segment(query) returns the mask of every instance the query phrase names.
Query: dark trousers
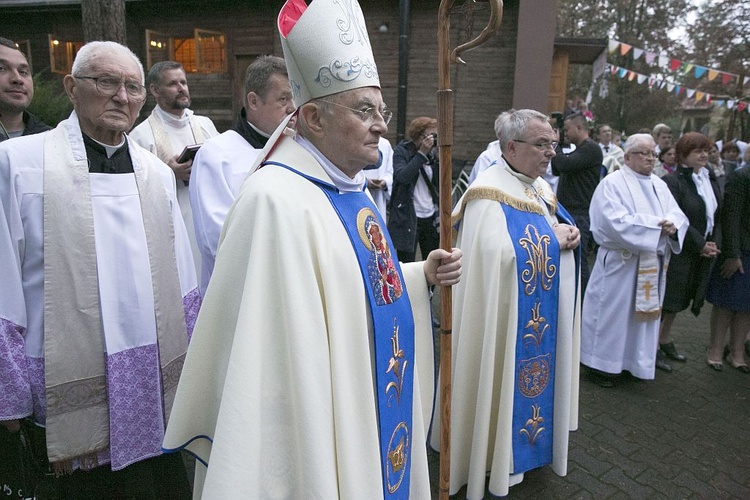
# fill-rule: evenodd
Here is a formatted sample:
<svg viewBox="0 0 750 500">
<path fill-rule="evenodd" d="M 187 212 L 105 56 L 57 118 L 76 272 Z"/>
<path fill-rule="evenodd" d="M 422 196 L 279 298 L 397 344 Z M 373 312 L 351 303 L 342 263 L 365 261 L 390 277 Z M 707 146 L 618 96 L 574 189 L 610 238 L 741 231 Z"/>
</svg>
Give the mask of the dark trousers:
<svg viewBox="0 0 750 500">
<path fill-rule="evenodd" d="M 581 288 L 581 300 L 583 300 L 590 274 L 589 261 L 589 257 L 592 252 L 596 253 L 596 244 L 590 230 L 590 218 L 588 213 L 570 213 L 580 231 L 581 236 L 580 247 Z"/>
<path fill-rule="evenodd" d="M 144 500 L 158 499 L 177 500 L 191 500 L 192 494 L 181 453 L 162 455 L 137 462 L 119 471 L 112 471 L 108 464 L 88 471 L 76 470 L 70 475 L 55 478 L 47 461 L 44 429 L 28 421 L 23 421 L 24 432 L 22 444 L 21 433 L 10 433 L 0 425 L 0 498 L 12 491 L 9 497 L 18 498 L 21 492 L 25 498 L 33 496 L 39 500 L 97 500 L 101 499 Z"/>
<path fill-rule="evenodd" d="M 411 251 L 407 251 L 397 250 L 398 260 L 404 263 L 416 261 L 416 256 L 417 244 L 419 246 L 422 259 L 426 259 L 427 255 L 432 251 L 440 247 L 440 237 L 438 229 L 436 225 L 437 217 L 437 213 L 434 216 L 426 218 L 417 218 L 417 235 L 414 247 Z"/>
</svg>

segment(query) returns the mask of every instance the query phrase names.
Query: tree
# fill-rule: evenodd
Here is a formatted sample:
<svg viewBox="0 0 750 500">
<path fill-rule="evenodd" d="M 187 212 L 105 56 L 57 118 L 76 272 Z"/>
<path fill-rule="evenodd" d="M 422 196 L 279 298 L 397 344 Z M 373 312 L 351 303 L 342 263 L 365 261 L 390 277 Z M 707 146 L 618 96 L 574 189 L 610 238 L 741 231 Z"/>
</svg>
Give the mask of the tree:
<svg viewBox="0 0 750 500">
<path fill-rule="evenodd" d="M 693 54 L 696 61 L 702 64 L 740 75 L 735 88 L 728 88 L 717 81 L 707 84 L 708 91 L 731 98 L 748 100 L 748 89 L 743 86 L 744 77 L 750 75 L 750 2 L 746 0 L 726 0 L 715 2 L 705 0 L 698 6 L 696 20 L 687 27 L 687 33 L 693 45 Z M 727 138 L 738 136 L 746 140 L 750 135 L 750 114 L 734 109 L 727 124 Z"/>
<path fill-rule="evenodd" d="M 689 0 L 559 0 L 557 36 L 588 38 L 613 38 L 640 48 L 656 52 L 667 50 L 675 57 L 682 57 L 686 52 L 685 47 L 670 38 L 670 30 L 685 26 L 687 13 L 692 9 Z M 679 100 L 663 90 L 650 90 L 647 86 L 606 74 L 608 94 L 605 98 L 594 96 L 591 107 L 599 122 L 608 122 L 615 128 L 631 133 L 643 127 L 650 127 L 661 121 L 674 121 L 675 110 Z M 568 88 L 582 95 L 591 86 L 591 68 L 574 68 L 569 73 Z M 610 55 L 607 60 L 611 64 L 628 68 L 643 74 L 650 74 L 658 68 L 648 66 L 642 61 L 633 61 L 631 56 Z"/>
<path fill-rule="evenodd" d="M 86 43 L 91 41 L 104 40 L 114 41 L 127 46 L 126 34 L 125 11 L 125 0 L 82 0 L 81 4 L 84 35 L 84 39 Z"/>
</svg>

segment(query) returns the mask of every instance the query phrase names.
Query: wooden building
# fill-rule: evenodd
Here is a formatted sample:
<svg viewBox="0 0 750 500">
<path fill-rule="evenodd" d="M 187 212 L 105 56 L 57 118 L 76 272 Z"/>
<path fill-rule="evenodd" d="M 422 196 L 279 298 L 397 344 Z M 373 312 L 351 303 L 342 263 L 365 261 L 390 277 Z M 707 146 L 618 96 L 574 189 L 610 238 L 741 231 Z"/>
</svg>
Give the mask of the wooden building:
<svg viewBox="0 0 750 500">
<path fill-rule="evenodd" d="M 193 111 L 212 117 L 220 131 L 225 130 L 237 117 L 245 68 L 256 56 L 269 53 L 283 56 L 274 23 L 283 0 L 128 0 L 126 4 L 127 43 L 139 56 L 147 69 L 153 62 L 166 59 L 180 60 L 187 68 Z M 509 108 L 533 108 L 547 113 L 556 15 L 556 0 L 506 0 L 501 31 L 486 44 L 465 54 L 466 65 L 454 66 L 451 82 L 456 95 L 454 153 L 457 160 L 473 161 L 494 137 L 493 124 L 498 113 Z M 83 37 L 80 1 L 64 0 L 0 0 L 0 35 L 17 41 L 30 57 L 35 75 L 66 74 Z M 406 123 L 416 116 L 436 116 L 437 65 L 437 20 L 438 0 L 410 0 L 408 78 L 406 87 Z M 400 0 L 359 0 L 366 18 L 386 102 L 398 117 Z M 479 1 L 456 7 L 451 19 L 451 32 L 455 45 L 473 39 L 487 25 L 489 6 Z M 393 120 L 387 137 L 395 143 L 397 129 L 405 127 Z M 141 115 L 146 115 L 154 105 L 150 98 Z"/>
</svg>

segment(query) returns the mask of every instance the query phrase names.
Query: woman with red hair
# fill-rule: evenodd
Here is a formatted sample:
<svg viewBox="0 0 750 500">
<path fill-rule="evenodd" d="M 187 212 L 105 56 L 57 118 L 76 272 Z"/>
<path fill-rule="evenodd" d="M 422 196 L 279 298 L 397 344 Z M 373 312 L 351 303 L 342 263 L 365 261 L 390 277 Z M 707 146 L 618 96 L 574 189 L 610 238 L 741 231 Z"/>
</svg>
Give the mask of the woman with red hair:
<svg viewBox="0 0 750 500">
<path fill-rule="evenodd" d="M 703 304 L 712 260 L 720 253 L 713 236 L 718 225 L 719 188 L 712 171 L 706 168 L 711 141 L 705 136 L 696 132 L 689 132 L 682 136 L 675 145 L 678 166 L 676 171 L 663 177 L 679 206 L 688 218 L 690 224 L 681 252 L 672 257 L 667 274 L 666 291 L 663 305 L 656 367 L 665 371 L 671 371 L 671 366 L 666 362 L 665 357 L 675 361 L 684 362 L 687 358 L 677 351 L 670 335 L 671 327 L 677 313 L 690 307 L 694 315 L 698 315 Z"/>
</svg>

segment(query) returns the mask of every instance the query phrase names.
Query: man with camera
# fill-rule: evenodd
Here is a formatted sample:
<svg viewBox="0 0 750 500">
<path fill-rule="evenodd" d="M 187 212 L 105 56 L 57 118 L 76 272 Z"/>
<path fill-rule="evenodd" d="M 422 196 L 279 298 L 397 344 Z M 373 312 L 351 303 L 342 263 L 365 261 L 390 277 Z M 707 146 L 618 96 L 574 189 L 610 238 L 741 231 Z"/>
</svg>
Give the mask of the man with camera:
<svg viewBox="0 0 750 500">
<path fill-rule="evenodd" d="M 399 262 L 414 262 L 416 257 L 417 244 L 419 244 L 421 255 L 425 256 L 439 247 L 439 222 L 438 205 L 439 171 L 437 141 L 437 120 L 429 117 L 417 117 L 410 123 L 407 132 L 410 139 L 403 141 L 394 148 L 393 165 L 394 171 L 388 228 L 397 251 Z"/>
</svg>

